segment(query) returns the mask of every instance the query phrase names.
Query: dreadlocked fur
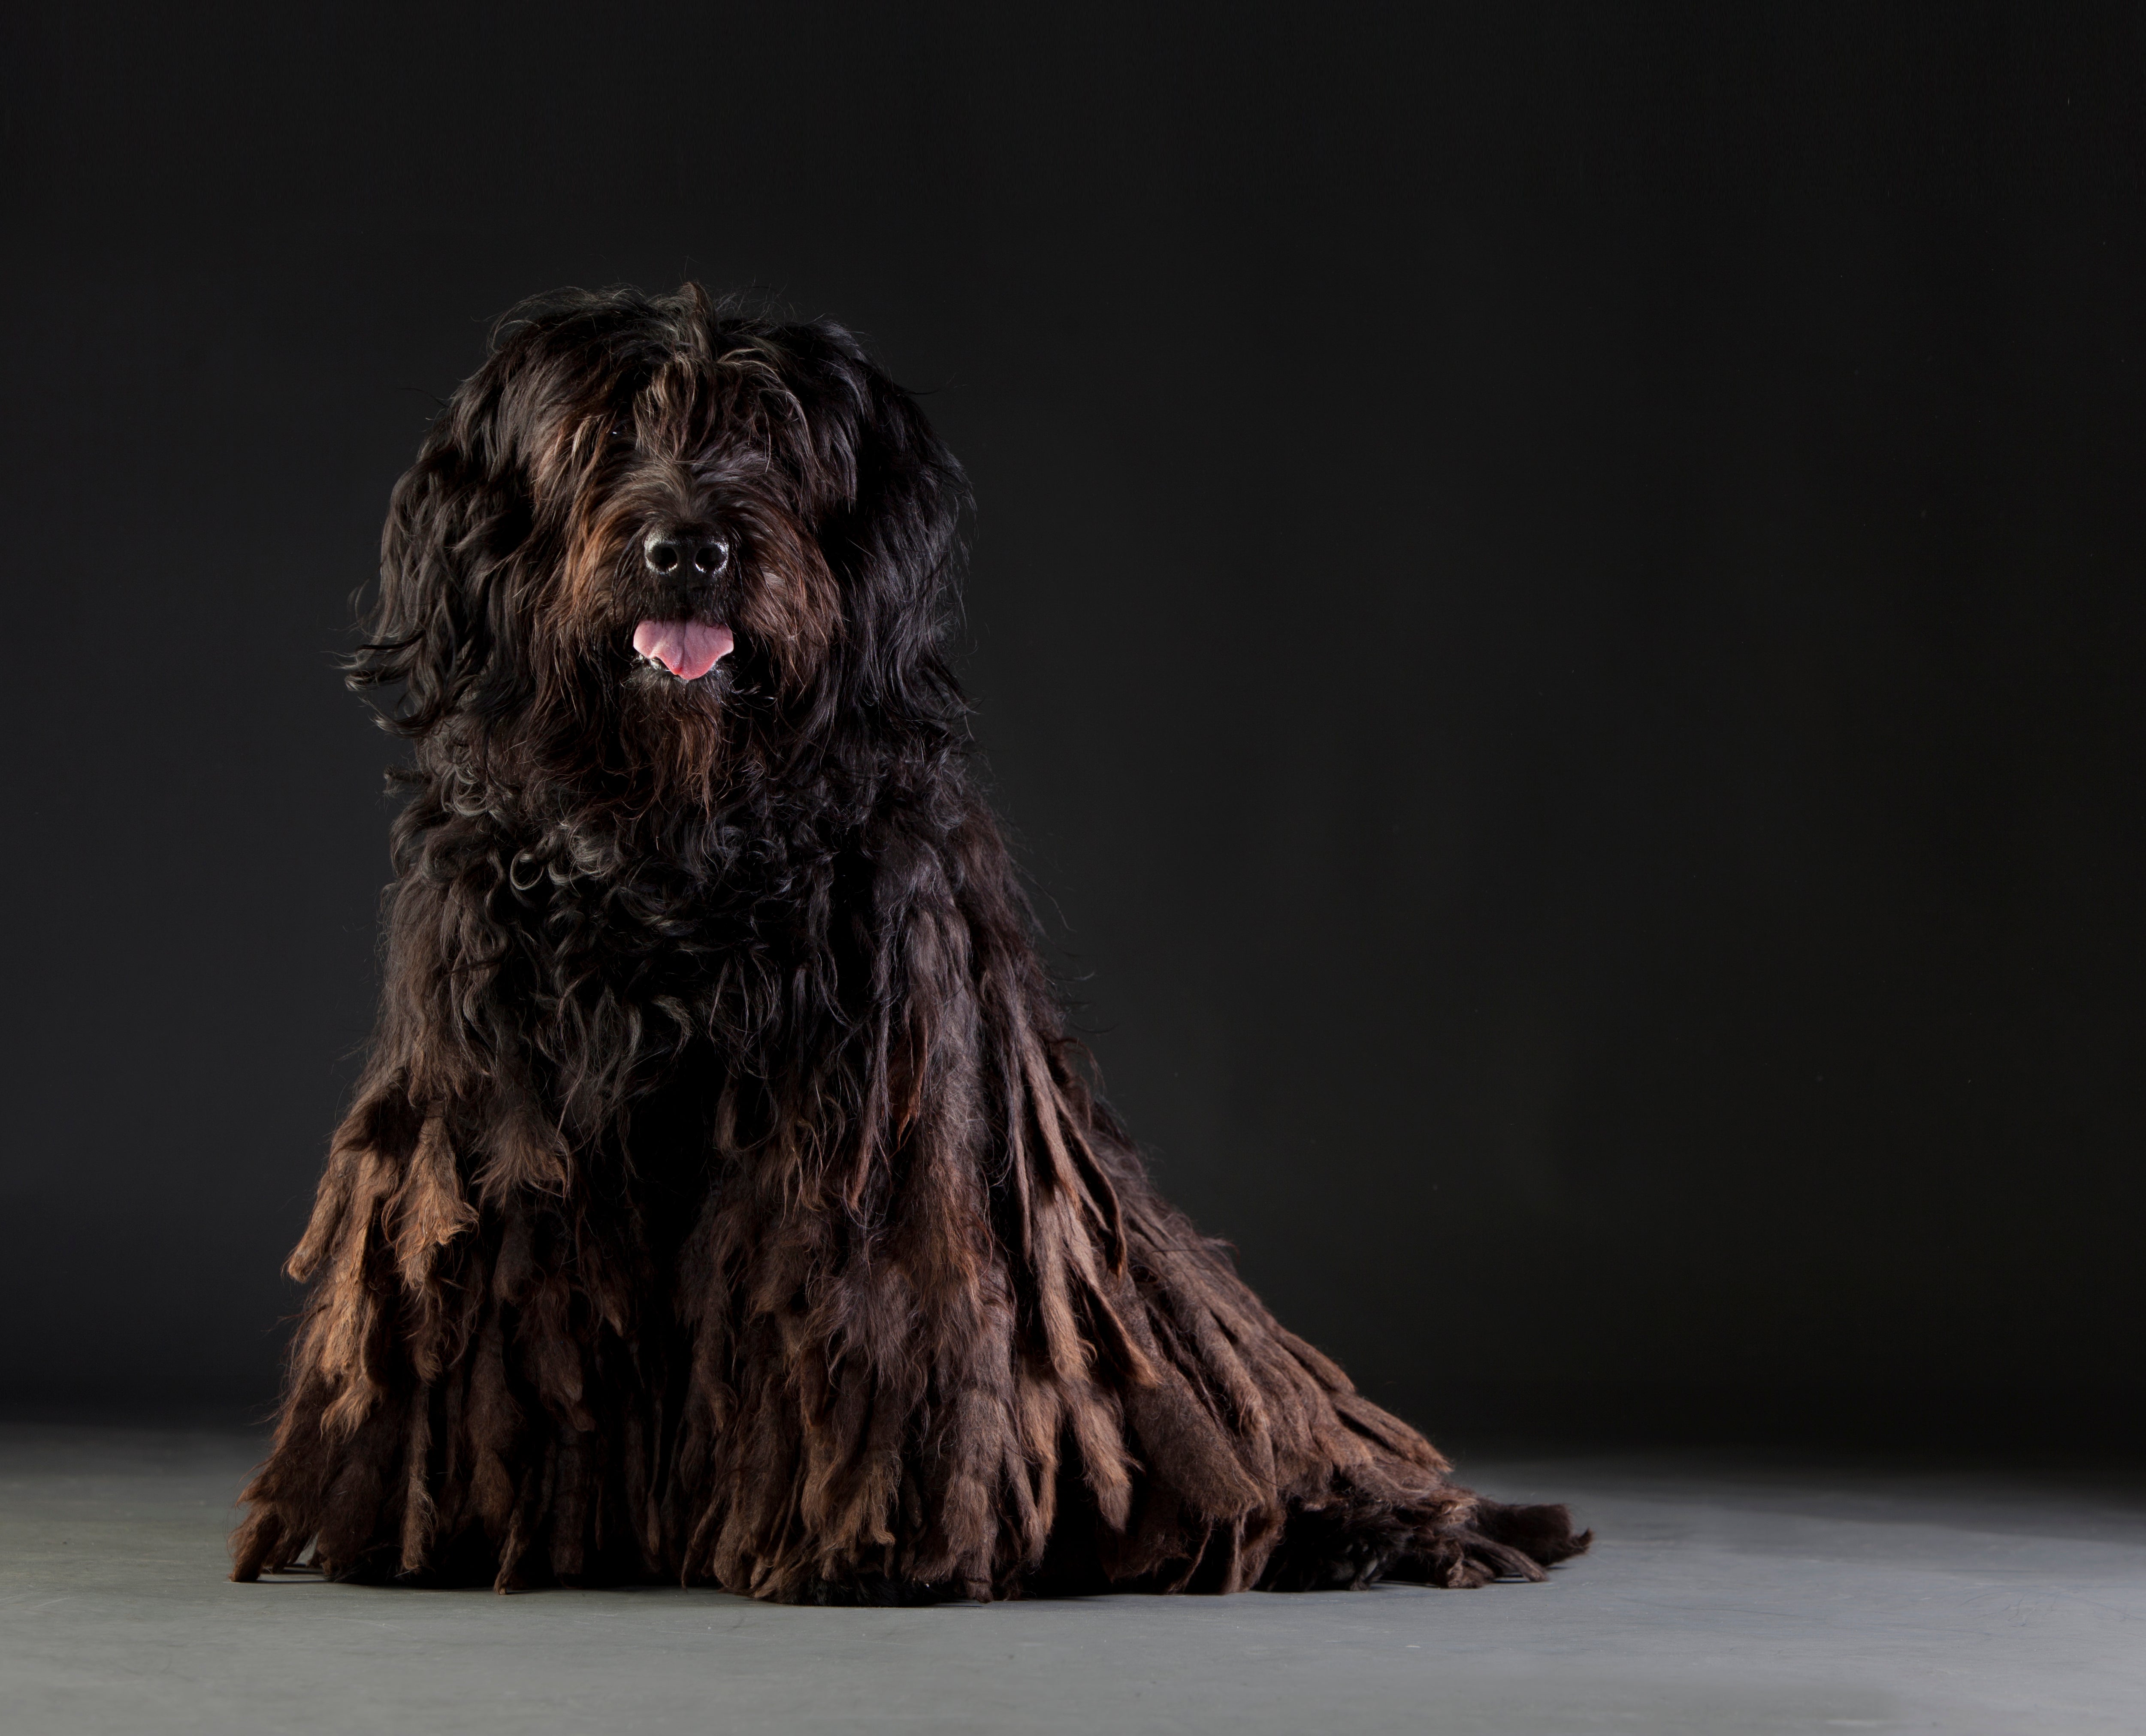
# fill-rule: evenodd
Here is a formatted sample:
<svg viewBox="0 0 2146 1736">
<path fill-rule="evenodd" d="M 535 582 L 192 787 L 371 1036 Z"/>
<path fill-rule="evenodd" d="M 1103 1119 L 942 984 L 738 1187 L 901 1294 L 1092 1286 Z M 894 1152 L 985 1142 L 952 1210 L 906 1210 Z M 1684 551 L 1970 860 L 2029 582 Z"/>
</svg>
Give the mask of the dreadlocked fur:
<svg viewBox="0 0 2146 1736">
<path fill-rule="evenodd" d="M 1500 1507 L 1445 1481 L 1445 1460 L 1267 1314 L 1227 1260 L 1152 1190 L 1126 1135 L 1085 1082 L 999 830 L 967 771 L 964 702 L 940 648 L 967 495 L 962 473 L 916 409 L 839 326 L 756 319 L 688 287 L 675 296 L 561 294 L 517 309 L 393 492 L 377 603 L 351 681 L 399 696 L 383 721 L 415 744 L 393 841 L 384 995 L 374 1046 L 288 1270 L 310 1285 L 272 1454 L 246 1489 L 233 1577 L 311 1566 L 335 1579 L 519 1586 L 681 1579 L 777 1600 L 880 1602 L 1121 1589 L 1217 1591 L 1527 1578 L 1585 1547 L 1560 1507 Z"/>
</svg>

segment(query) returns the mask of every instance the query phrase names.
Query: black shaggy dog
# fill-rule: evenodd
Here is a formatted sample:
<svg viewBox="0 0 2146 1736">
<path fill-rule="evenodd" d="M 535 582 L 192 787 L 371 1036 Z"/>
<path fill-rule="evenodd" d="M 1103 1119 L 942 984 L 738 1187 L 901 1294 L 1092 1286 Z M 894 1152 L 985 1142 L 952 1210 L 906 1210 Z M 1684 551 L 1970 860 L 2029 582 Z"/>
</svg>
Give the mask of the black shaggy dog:
<svg viewBox="0 0 2146 1736">
<path fill-rule="evenodd" d="M 1155 1194 L 1125 1133 L 1084 1080 L 998 828 L 968 772 L 964 704 L 941 648 L 966 496 L 962 473 L 918 412 L 841 327 L 746 317 L 688 287 L 675 296 L 561 294 L 521 308 L 432 429 L 392 499 L 377 605 L 352 683 L 401 691 L 390 725 L 416 744 L 395 836 L 384 1000 L 372 1052 L 289 1270 L 311 1284 L 272 1454 L 247 1489 L 234 1577 L 307 1564 L 334 1578 L 517 1586 L 680 1579 L 784 1601 L 886 1602 L 1127 1589 L 1213 1591 L 1530 1579 L 1585 1546 L 1561 1507 L 1501 1507 L 1447 1483 L 1441 1456 L 1274 1320 L 1210 1242 Z"/>
</svg>

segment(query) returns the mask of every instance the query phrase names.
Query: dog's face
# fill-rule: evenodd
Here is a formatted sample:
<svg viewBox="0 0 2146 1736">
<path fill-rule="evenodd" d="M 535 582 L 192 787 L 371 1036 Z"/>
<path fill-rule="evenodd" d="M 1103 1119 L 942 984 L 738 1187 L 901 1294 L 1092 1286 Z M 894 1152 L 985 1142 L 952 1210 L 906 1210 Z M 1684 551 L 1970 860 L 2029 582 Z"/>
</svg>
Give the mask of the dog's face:
<svg viewBox="0 0 2146 1736">
<path fill-rule="evenodd" d="M 693 288 L 653 301 L 628 292 L 553 298 L 511 324 L 487 364 L 458 391 L 397 491 L 384 543 L 381 596 L 370 644 L 352 666 L 357 684 L 406 687 L 397 726 L 420 737 L 445 734 L 492 764 L 510 754 L 553 776 L 589 767 L 618 781 L 640 766 L 706 782 L 725 751 L 748 736 L 829 729 L 846 713 L 897 716 L 912 701 L 944 708 L 936 653 L 939 606 L 965 493 L 960 473 L 908 400 L 833 326 L 776 326 L 722 313 Z"/>
<path fill-rule="evenodd" d="M 564 403 L 532 432 L 531 507 L 544 546 L 556 554 L 540 609 L 556 681 L 600 686 L 620 704 L 687 715 L 738 699 L 793 695 L 810 686 L 841 626 L 840 604 L 817 532 L 842 484 L 818 462 L 804 407 L 781 379 L 780 352 L 742 346 L 723 352 L 671 354 L 646 374 L 588 378 L 581 402 Z"/>
</svg>

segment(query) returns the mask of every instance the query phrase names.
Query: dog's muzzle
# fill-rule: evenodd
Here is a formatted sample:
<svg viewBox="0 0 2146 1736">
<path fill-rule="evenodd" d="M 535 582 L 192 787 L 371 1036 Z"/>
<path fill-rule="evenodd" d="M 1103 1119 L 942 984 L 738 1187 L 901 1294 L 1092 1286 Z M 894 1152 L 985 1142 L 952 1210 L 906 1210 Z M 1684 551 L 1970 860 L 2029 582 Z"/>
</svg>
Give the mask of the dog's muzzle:
<svg viewBox="0 0 2146 1736">
<path fill-rule="evenodd" d="M 681 681 L 699 681 L 735 647 L 734 634 L 729 626 L 702 619 L 695 609 L 728 567 L 731 551 L 726 541 L 712 531 L 691 526 L 664 526 L 651 531 L 641 544 L 646 573 L 663 590 L 674 593 L 683 606 L 677 614 L 645 618 L 636 625 L 632 641 L 635 651 L 651 665 L 661 666 Z"/>
</svg>

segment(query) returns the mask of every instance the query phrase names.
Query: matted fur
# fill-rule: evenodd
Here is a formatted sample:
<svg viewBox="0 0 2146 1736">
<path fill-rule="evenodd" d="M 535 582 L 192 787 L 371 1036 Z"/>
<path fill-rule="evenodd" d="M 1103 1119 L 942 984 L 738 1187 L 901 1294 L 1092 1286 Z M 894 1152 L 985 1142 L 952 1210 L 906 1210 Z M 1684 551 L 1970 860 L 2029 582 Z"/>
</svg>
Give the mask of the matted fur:
<svg viewBox="0 0 2146 1736">
<path fill-rule="evenodd" d="M 1445 1481 L 1446 1461 L 1272 1318 L 1209 1241 L 1155 1194 L 1125 1135 L 1085 1082 L 999 830 L 966 769 L 965 709 L 940 648 L 967 491 L 921 412 L 836 325 L 767 323 L 687 289 L 674 296 L 562 294 L 519 309 L 433 428 L 392 497 L 377 605 L 352 683 L 400 695 L 388 722 L 416 744 L 395 837 L 384 1000 L 374 1047 L 289 1270 L 311 1285 L 272 1455 L 247 1489 L 234 1577 L 309 1564 L 336 1578 L 520 1585 L 679 1579 L 784 1600 L 903 1601 L 1118 1588 L 1208 1591 L 1530 1578 L 1584 1547 L 1560 1507 L 1500 1508 Z M 730 624 L 736 650 L 693 683 L 645 666 L 630 646 L 636 620 L 670 611 Z M 641 556 L 651 524 L 703 526 L 733 551 L 712 590 L 668 591 Z"/>
</svg>

